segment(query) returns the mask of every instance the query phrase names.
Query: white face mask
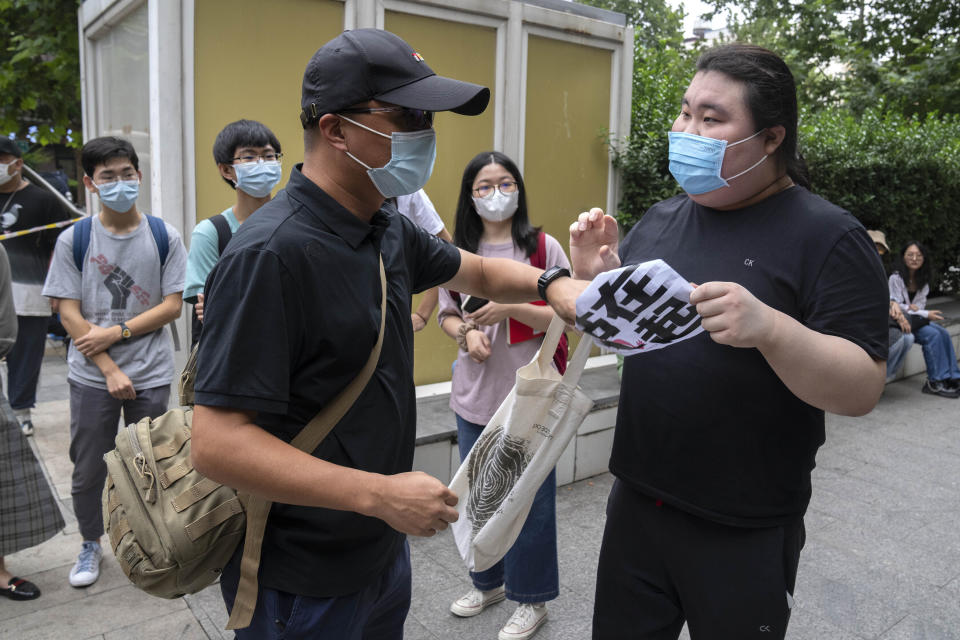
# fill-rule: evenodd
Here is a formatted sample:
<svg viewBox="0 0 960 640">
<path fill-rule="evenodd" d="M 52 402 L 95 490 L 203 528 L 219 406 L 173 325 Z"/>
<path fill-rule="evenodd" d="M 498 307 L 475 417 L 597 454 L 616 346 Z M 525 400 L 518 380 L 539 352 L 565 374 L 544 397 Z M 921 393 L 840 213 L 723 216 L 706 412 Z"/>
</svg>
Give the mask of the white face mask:
<svg viewBox="0 0 960 640">
<path fill-rule="evenodd" d="M 10 167 L 14 163 L 8 163 L 6 164 L 0 163 L 0 186 L 1 186 L 12 180 L 14 176 L 8 173 Z"/>
<path fill-rule="evenodd" d="M 491 195 L 485 198 L 472 197 L 476 211 L 481 218 L 491 222 L 498 222 L 506 220 L 512 217 L 518 208 L 518 202 L 519 190 L 505 195 L 496 188 Z"/>
</svg>

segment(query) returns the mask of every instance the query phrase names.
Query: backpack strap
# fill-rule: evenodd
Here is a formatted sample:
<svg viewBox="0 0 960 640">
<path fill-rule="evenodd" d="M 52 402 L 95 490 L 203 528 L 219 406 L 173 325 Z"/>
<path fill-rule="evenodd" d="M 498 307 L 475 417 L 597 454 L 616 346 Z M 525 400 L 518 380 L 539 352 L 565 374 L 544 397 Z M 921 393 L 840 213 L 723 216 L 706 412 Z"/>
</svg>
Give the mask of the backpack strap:
<svg viewBox="0 0 960 640">
<path fill-rule="evenodd" d="M 542 231 L 538 233 L 538 243 L 536 252 L 530 257 L 531 265 L 540 269 L 546 269 L 546 239 L 545 241 L 546 234 Z"/>
<path fill-rule="evenodd" d="M 144 214 L 147 220 L 158 248 L 161 268 L 164 266 L 169 252 L 169 240 L 165 224 L 161 218 L 147 214 Z"/>
<path fill-rule="evenodd" d="M 560 337 L 557 348 L 554 353 L 553 361 L 558 371 L 561 375 L 565 373 L 567 366 L 567 361 L 569 350 L 569 343 L 565 331 Z M 530 257 L 531 265 L 537 268 L 546 269 L 546 234 L 541 231 L 538 235 L 538 244 L 536 252 Z M 541 300 L 534 304 L 542 303 Z"/>
<path fill-rule="evenodd" d="M 246 499 L 246 532 L 241 563 L 241 573 L 233 606 L 225 629 L 229 630 L 249 627 L 256 604 L 258 590 L 257 579 L 265 527 L 272 503 L 258 496 L 247 494 Z M 387 285 L 382 255 L 379 264 L 382 294 L 381 301 L 381 320 L 378 338 L 365 365 L 353 380 L 303 428 L 291 442 L 294 447 L 311 454 L 352 406 L 368 383 L 377 366 L 383 342 L 387 303 L 386 297 Z"/>
<path fill-rule="evenodd" d="M 92 217 L 86 216 L 75 223 L 73 227 L 73 253 L 74 263 L 78 270 L 82 272 L 83 268 L 83 260 L 90 242 L 90 237 L 92 221 Z"/>
<path fill-rule="evenodd" d="M 210 220 L 217 232 L 218 240 L 218 254 L 222 255 L 228 243 L 232 237 L 233 233 L 230 228 L 229 223 L 223 214 L 218 214 L 218 215 L 211 217 Z"/>
<path fill-rule="evenodd" d="M 83 271 L 83 260 L 89 246 L 92 223 L 92 216 L 86 216 L 73 225 L 73 253 L 74 263 L 79 271 Z M 144 213 L 147 220 L 159 252 L 161 268 L 164 266 L 169 252 L 169 239 L 165 224 L 161 218 Z"/>
</svg>

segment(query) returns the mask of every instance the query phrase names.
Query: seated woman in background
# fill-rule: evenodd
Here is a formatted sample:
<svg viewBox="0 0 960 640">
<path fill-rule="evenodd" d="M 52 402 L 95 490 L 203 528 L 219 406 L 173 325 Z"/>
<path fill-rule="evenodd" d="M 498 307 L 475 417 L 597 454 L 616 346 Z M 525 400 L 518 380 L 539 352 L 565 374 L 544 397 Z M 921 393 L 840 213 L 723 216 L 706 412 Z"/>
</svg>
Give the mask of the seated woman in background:
<svg viewBox="0 0 960 640">
<path fill-rule="evenodd" d="M 925 250 L 918 241 L 909 241 L 902 253 L 902 259 L 889 279 L 890 296 L 893 301 L 897 302 L 910 321 L 916 343 L 922 345 L 927 371 L 927 378 L 922 389 L 924 393 L 939 395 L 943 397 L 956 398 L 960 395 L 960 371 L 950 335 L 946 329 L 934 322 L 944 320 L 940 310 L 925 309 L 929 292 L 930 266 L 925 261 Z"/>
</svg>

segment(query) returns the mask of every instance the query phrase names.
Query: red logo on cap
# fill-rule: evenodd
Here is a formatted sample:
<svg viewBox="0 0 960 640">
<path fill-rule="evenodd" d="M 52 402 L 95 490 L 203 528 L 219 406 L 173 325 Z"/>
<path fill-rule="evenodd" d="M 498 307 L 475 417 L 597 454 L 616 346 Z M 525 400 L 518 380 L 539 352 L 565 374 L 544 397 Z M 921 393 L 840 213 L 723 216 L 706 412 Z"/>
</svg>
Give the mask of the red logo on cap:
<svg viewBox="0 0 960 640">
<path fill-rule="evenodd" d="M 423 62 L 424 58 L 417 52 L 413 52 L 412 57 L 419 62 Z"/>
</svg>

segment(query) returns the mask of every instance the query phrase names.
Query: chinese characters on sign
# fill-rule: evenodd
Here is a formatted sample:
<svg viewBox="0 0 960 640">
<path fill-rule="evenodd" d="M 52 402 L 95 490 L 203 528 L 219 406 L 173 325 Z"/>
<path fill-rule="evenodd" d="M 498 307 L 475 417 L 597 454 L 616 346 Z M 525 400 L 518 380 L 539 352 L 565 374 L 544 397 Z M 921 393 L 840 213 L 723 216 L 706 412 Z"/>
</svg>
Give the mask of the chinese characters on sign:
<svg viewBox="0 0 960 640">
<path fill-rule="evenodd" d="M 694 336 L 703 331 L 699 316 L 688 300 L 693 287 L 666 263 L 659 259 L 635 265 L 630 265 L 598 275 L 576 301 L 577 329 L 589 334 L 598 345 L 624 355 L 630 355 L 655 350 Z"/>
</svg>

